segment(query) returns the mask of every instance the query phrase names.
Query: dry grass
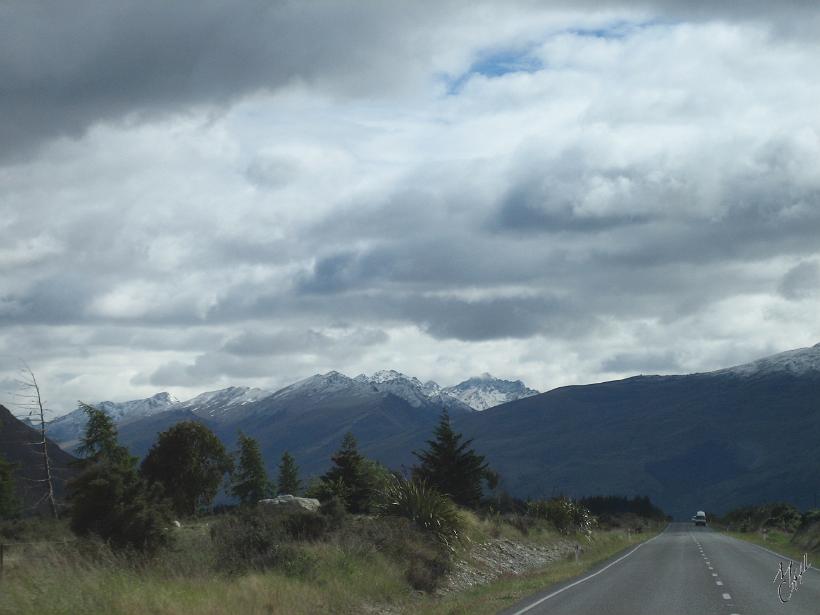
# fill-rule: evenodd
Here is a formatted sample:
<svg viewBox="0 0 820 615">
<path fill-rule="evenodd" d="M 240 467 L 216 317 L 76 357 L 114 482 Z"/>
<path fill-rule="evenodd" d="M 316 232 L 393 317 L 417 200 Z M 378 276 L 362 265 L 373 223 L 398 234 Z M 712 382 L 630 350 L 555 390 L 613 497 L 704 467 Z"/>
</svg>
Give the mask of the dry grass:
<svg viewBox="0 0 820 615">
<path fill-rule="evenodd" d="M 148 613 L 159 615 L 283 614 L 304 615 L 319 613 L 361 613 L 371 606 L 377 613 L 385 606 L 390 612 L 430 614 L 492 613 L 548 585 L 581 573 L 602 559 L 649 536 L 634 537 L 620 531 L 599 532 L 587 548 L 580 562 L 564 561 L 537 572 L 500 579 L 495 583 L 443 599 L 411 591 L 405 562 L 373 546 L 360 530 L 343 539 L 297 545 L 314 564 L 309 571 L 297 574 L 269 571 L 233 575 L 216 572 L 215 552 L 206 525 L 178 529 L 175 548 L 148 562 L 136 555 L 114 554 L 103 545 L 40 548 L 11 560 L 0 583 L 0 614 L 19 615 L 141 615 Z M 483 520 L 471 513 L 462 511 L 466 537 L 459 549 L 469 549 L 469 544 L 498 536 L 520 541 L 522 530 L 499 519 Z M 526 540 L 546 544 L 558 538 L 558 533 L 543 525 L 526 528 Z M 351 531 L 361 524 L 371 527 L 365 518 L 349 525 Z"/>
</svg>

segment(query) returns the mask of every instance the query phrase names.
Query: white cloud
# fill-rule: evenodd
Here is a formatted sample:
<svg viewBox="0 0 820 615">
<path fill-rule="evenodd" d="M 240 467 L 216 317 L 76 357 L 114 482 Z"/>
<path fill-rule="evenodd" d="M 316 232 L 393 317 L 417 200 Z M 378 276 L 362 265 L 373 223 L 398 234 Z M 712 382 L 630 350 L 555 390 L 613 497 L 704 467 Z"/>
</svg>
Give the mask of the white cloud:
<svg viewBox="0 0 820 615">
<path fill-rule="evenodd" d="M 485 370 L 542 388 L 653 371 L 712 369 L 766 352 L 814 343 L 819 335 L 816 286 L 820 219 L 820 117 L 815 109 L 820 87 L 812 78 L 820 53 L 814 41 L 786 27 L 793 13 L 783 12 L 774 25 L 758 20 L 759 13 L 713 15 L 664 3 L 583 15 L 538 4 L 484 5 L 474 10 L 453 2 L 428 15 L 421 9 L 368 11 L 357 48 L 340 50 L 350 40 L 331 39 L 324 53 L 290 37 L 276 43 L 293 47 L 290 64 L 264 46 L 244 50 L 255 63 L 240 83 L 227 75 L 217 50 L 201 58 L 200 72 L 220 82 L 206 88 L 158 87 L 165 70 L 153 65 L 145 83 L 124 79 L 134 99 L 112 108 L 106 100 L 112 84 L 99 83 L 69 124 L 16 136 L 39 146 L 0 167 L 0 269 L 0 347 L 10 354 L 27 356 L 66 410 L 75 399 L 126 398 L 149 394 L 160 383 L 182 398 L 229 383 L 275 386 L 332 368 L 352 374 L 390 367 L 449 384 Z M 41 61 L 64 80 L 86 64 L 63 67 L 55 58 Z M 315 8 L 286 16 L 303 27 Z M 174 22 L 162 36 L 197 31 Z M 64 93 L 52 92 L 57 107 L 68 106 Z M 248 46 L 260 43 L 248 23 Z"/>
</svg>

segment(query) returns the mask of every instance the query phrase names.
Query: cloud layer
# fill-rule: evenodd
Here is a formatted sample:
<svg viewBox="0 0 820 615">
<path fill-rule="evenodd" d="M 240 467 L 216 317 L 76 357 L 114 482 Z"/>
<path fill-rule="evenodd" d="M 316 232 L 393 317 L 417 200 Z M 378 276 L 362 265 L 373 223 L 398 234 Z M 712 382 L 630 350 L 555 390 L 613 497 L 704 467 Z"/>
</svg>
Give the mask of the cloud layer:
<svg viewBox="0 0 820 615">
<path fill-rule="evenodd" d="M 592 3 L 581 13 L 571 3 L 462 4 L 306 3 L 158 3 L 81 3 L 71 9 L 15 2 L 0 7 L 0 145 L 0 365 L 6 379 L 21 356 L 40 373 L 56 409 L 69 410 L 75 399 L 132 398 L 167 389 L 182 397 L 235 383 L 275 387 L 328 368 L 353 373 L 391 367 L 448 384 L 485 370 L 542 388 L 642 373 L 706 370 L 820 339 L 820 114 L 817 110 L 818 12 L 809 3 L 759 4 L 717 11 L 708 3 Z"/>
</svg>

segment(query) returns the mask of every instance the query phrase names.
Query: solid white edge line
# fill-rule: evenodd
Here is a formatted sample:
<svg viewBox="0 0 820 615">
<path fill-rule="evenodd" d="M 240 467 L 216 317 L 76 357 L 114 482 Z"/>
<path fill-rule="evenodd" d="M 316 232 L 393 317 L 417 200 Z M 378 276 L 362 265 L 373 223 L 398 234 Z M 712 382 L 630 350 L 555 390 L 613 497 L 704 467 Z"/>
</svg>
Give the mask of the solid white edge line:
<svg viewBox="0 0 820 615">
<path fill-rule="evenodd" d="M 603 568 L 556 591 L 511 614 L 512 615 L 520 615 L 527 612 L 546 601 L 563 592 L 588 580 L 600 574 L 612 566 L 627 558 L 641 547 L 653 541 L 665 532 L 667 528 L 647 541 L 641 543 L 629 552 L 610 563 Z"/>
<path fill-rule="evenodd" d="M 759 549 L 782 560 L 793 561 L 798 561 L 793 558 L 778 553 L 755 543 L 735 538 L 721 532 L 722 535 L 730 539 L 743 544 L 758 548 Z M 820 573 L 820 570 L 813 566 L 814 562 L 809 563 L 813 565 L 808 570 Z"/>
</svg>

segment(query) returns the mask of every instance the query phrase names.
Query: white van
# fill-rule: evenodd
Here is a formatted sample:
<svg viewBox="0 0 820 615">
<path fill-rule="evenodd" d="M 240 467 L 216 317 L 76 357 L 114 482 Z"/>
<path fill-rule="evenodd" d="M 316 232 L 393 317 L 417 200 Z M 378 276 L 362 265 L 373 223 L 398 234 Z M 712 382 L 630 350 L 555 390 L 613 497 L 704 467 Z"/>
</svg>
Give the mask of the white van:
<svg viewBox="0 0 820 615">
<path fill-rule="evenodd" d="M 696 515 L 692 517 L 692 521 L 693 521 L 695 526 L 706 526 L 706 516 L 704 511 L 697 511 Z"/>
</svg>

